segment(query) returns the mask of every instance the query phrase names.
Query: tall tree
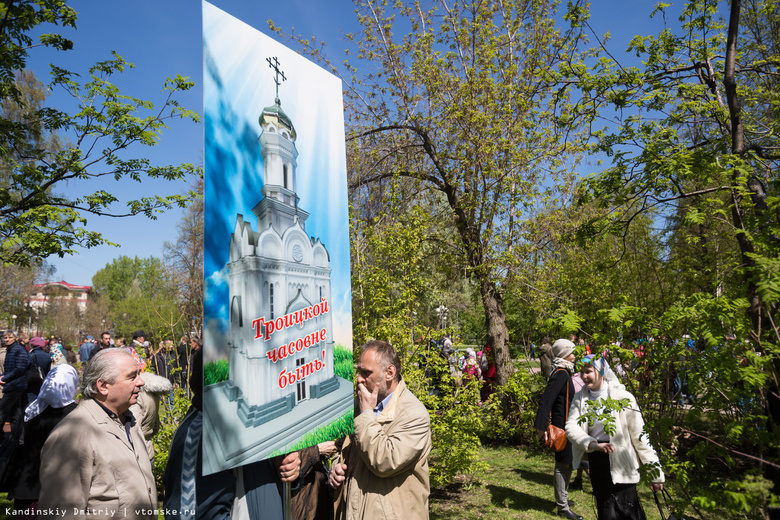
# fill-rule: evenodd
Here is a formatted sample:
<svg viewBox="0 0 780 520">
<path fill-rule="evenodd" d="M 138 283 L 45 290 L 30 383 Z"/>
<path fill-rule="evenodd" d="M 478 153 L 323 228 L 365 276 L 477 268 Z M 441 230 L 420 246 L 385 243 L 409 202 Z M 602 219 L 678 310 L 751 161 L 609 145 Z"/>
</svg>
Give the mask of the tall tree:
<svg viewBox="0 0 780 520">
<path fill-rule="evenodd" d="M 113 206 L 120 199 L 104 189 L 89 190 L 96 179 L 130 179 L 140 182 L 145 178 L 180 180 L 192 174 L 200 174 L 200 169 L 190 164 L 155 166 L 146 158 L 129 158 L 125 150 L 141 146 L 153 146 L 159 142 L 167 120 L 174 118 L 200 120 L 197 114 L 180 106 L 175 94 L 192 87 L 193 83 L 180 76 L 169 78 L 164 85 L 165 98 L 157 108 L 150 102 L 122 94 L 108 79 L 132 65 L 116 55 L 89 68 L 89 79 L 82 85 L 76 79 L 77 75 L 53 65 L 51 89 L 64 89 L 75 101 L 78 108 L 71 114 L 40 105 L 40 100 L 27 98 L 13 80 L 15 72 L 24 68 L 32 42 L 29 33 L 40 25 L 51 23 L 75 27 L 76 12 L 61 0 L 18 0 L 0 5 L 0 47 L 0 105 L 19 105 L 27 116 L 22 120 L 0 114 L 0 165 L 2 172 L 0 186 L 0 263 L 28 263 L 55 254 L 61 256 L 72 253 L 76 245 L 90 247 L 107 242 L 101 233 L 88 230 L 85 214 L 119 217 L 143 214 L 152 219 L 159 212 L 176 205 L 184 207 L 188 199 L 182 195 L 153 196 L 127 201 L 124 210 Z M 41 137 L 53 132 L 67 133 L 73 142 L 61 149 L 41 145 Z M 55 34 L 45 34 L 40 37 L 41 44 L 61 49 L 71 49 L 73 43 Z M 69 197 L 56 192 L 67 183 L 83 186 L 86 195 Z"/>
<path fill-rule="evenodd" d="M 93 290 L 99 293 L 107 295 L 113 302 L 120 302 L 137 293 L 151 298 L 165 294 L 169 294 L 163 264 L 159 258 L 153 257 L 145 258 L 120 256 L 98 271 L 92 278 Z"/>
<path fill-rule="evenodd" d="M 18 315 L 17 323 L 20 329 L 29 323 L 30 317 L 34 314 L 27 301 L 34 292 L 34 284 L 39 282 L 49 271 L 46 265 L 21 266 L 13 265 L 0 265 L 0 308 L 5 313 Z"/>
<path fill-rule="evenodd" d="M 705 292 L 693 294 L 661 316 L 618 309 L 609 312 L 612 320 L 639 322 L 632 314 L 644 314 L 642 328 L 669 337 L 667 362 L 679 363 L 687 350 L 673 340 L 689 333 L 697 351 L 688 365 L 692 385 L 705 397 L 701 402 L 725 421 L 722 445 L 738 443 L 740 455 L 749 450 L 751 458 L 769 458 L 767 481 L 777 482 L 777 428 L 780 423 L 780 239 L 779 161 L 780 135 L 778 68 L 780 61 L 780 16 L 776 2 L 756 0 L 707 1 L 687 0 L 676 19 L 670 17 L 669 4 L 658 4 L 652 14 L 663 18 L 665 29 L 655 35 L 633 37 L 627 50 L 642 59 L 639 67 L 622 63 L 604 46 L 605 58 L 573 67 L 568 86 L 579 90 L 581 114 L 610 119 L 614 124 L 595 132 L 596 148 L 612 157 L 611 167 L 586 179 L 583 201 L 595 200 L 607 210 L 605 218 L 592 222 L 590 230 L 627 230 L 643 214 L 652 211 L 674 217 L 690 242 L 721 242 L 726 235 L 735 246 L 721 249 L 716 264 L 706 257 L 698 264 L 711 270 Z M 589 27 L 587 8 L 574 4 L 569 17 L 576 25 Z M 734 406 L 741 398 L 740 391 L 757 399 L 748 406 Z M 694 225 L 724 235 L 696 237 Z M 743 415 L 750 424 L 762 424 L 756 431 L 741 430 Z M 731 272 L 740 275 L 739 284 L 725 284 Z M 717 370 L 717 385 L 706 379 Z M 673 252 L 680 246 L 672 240 Z"/>
<path fill-rule="evenodd" d="M 346 93 L 351 191 L 369 190 L 396 179 L 447 208 L 445 217 L 457 232 L 454 245 L 480 290 L 488 341 L 494 348 L 499 384 L 506 384 L 512 372 L 503 295 L 531 255 L 550 238 L 545 220 L 551 214 L 549 207 L 566 201 L 572 183 L 571 158 L 577 147 L 553 121 L 554 112 L 565 114 L 567 101 L 552 90 L 552 75 L 558 63 L 570 50 L 571 37 L 552 30 L 555 25 L 555 2 L 543 0 L 436 2 L 426 10 L 420 3 L 364 0 L 355 3 L 361 30 L 349 37 L 359 51 Z"/>
<path fill-rule="evenodd" d="M 192 190 L 197 196 L 188 207 L 177 226 L 178 230 L 177 238 L 175 243 L 165 242 L 163 259 L 176 287 L 176 297 L 186 317 L 192 320 L 191 324 L 194 330 L 198 331 L 202 330 L 203 316 L 203 276 L 204 254 L 204 203 L 203 196 L 204 184 L 203 179 L 199 177 Z"/>
<path fill-rule="evenodd" d="M 670 24 L 657 36 L 635 36 L 628 49 L 644 59 L 642 67 L 629 67 L 611 58 L 604 58 L 591 67 L 572 68 L 572 84 L 580 88 L 583 113 L 614 116 L 616 125 L 596 132 L 597 148 L 613 157 L 612 167 L 587 179 L 584 200 L 595 199 L 610 211 L 604 221 L 607 229 L 627 229 L 637 216 L 651 210 L 679 216 L 682 209 L 684 223 L 725 222 L 741 256 L 729 267 L 741 273 L 743 293 L 752 327 L 751 339 L 758 351 L 772 351 L 771 345 L 780 343 L 779 287 L 776 275 L 780 250 L 780 213 L 777 199 L 780 122 L 776 112 L 780 95 L 777 85 L 780 42 L 777 29 L 780 17 L 772 2 L 732 0 L 725 9 L 729 19 L 722 21 L 718 8 L 726 3 L 697 0 L 688 0 L 681 11 L 676 28 Z M 576 5 L 570 14 L 575 24 L 588 26 L 587 11 Z M 780 380 L 780 364 L 769 363 L 775 387 Z M 666 16 L 667 5 L 659 4 L 653 14 Z"/>
<path fill-rule="evenodd" d="M 100 299 L 100 304 L 108 308 L 109 322 L 114 324 L 114 334 L 130 335 L 134 330 L 142 329 L 151 337 L 157 339 L 177 337 L 187 331 L 190 325 L 175 291 L 176 284 L 160 258 L 152 257 L 144 258 L 120 256 L 95 274 L 92 279 L 95 298 Z"/>
</svg>

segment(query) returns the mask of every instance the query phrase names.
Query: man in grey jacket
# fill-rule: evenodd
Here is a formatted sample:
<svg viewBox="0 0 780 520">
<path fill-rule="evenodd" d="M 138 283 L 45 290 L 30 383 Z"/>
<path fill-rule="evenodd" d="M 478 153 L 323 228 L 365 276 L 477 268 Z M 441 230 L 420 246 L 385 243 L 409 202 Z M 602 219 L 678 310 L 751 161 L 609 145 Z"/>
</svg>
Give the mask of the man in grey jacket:
<svg viewBox="0 0 780 520">
<path fill-rule="evenodd" d="M 84 371 L 81 387 L 83 401 L 52 431 L 42 450 L 40 472 L 41 490 L 39 508 L 56 510 L 61 518 L 111 518 L 156 519 L 157 493 L 149 457 L 140 428 L 129 409 L 136 401 L 144 383 L 140 376 L 140 368 L 131 353 L 124 349 L 108 349 L 99 352 L 91 358 Z"/>
</svg>

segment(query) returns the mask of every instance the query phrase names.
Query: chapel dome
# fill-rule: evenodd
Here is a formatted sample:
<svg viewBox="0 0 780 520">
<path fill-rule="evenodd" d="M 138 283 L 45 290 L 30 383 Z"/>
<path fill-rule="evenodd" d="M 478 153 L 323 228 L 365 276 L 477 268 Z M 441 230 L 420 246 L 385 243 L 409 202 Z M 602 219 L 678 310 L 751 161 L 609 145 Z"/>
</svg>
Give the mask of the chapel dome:
<svg viewBox="0 0 780 520">
<path fill-rule="evenodd" d="M 287 114 L 281 108 L 279 99 L 276 97 L 274 105 L 264 108 L 259 118 L 259 124 L 263 129 L 268 124 L 273 124 L 280 128 L 285 128 L 290 132 L 292 141 L 296 139 L 296 132 L 291 120 Z"/>
</svg>

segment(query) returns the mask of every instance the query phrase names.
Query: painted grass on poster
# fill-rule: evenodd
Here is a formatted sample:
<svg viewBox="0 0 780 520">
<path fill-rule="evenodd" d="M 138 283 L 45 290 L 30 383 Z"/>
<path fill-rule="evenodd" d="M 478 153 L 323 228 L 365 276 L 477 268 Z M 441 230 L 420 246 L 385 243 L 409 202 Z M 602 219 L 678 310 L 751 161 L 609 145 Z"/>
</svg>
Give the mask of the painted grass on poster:
<svg viewBox="0 0 780 520">
<path fill-rule="evenodd" d="M 227 359 L 221 359 L 213 362 L 206 363 L 204 367 L 204 385 L 206 386 L 229 380 L 229 363 Z"/>
<path fill-rule="evenodd" d="M 334 362 L 334 371 L 336 375 L 350 381 L 353 381 L 354 368 L 353 355 L 352 350 L 340 345 L 336 345 L 333 352 Z M 221 359 L 219 360 L 207 363 L 204 367 L 204 383 L 206 386 L 229 380 L 229 363 L 227 359 Z"/>
<path fill-rule="evenodd" d="M 335 345 L 333 353 L 335 375 L 349 381 L 354 381 L 354 367 L 353 354 L 352 350 L 340 345 Z"/>
<path fill-rule="evenodd" d="M 308 447 L 313 446 L 326 441 L 339 439 L 352 433 L 354 425 L 354 410 L 349 410 L 336 420 L 331 423 L 317 428 L 305 435 L 294 444 L 288 445 L 276 450 L 267 457 L 269 458 L 299 450 Z"/>
</svg>

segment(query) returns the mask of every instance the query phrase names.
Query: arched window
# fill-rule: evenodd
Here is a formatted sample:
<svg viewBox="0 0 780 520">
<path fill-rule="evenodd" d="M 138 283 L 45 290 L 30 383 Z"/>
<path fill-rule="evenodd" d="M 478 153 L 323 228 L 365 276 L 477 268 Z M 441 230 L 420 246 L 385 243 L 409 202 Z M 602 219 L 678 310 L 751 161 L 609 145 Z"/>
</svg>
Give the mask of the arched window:
<svg viewBox="0 0 780 520">
<path fill-rule="evenodd" d="M 269 291 L 270 313 L 270 319 L 273 320 L 274 318 L 274 295 L 273 284 L 272 282 L 269 286 Z"/>
<path fill-rule="evenodd" d="M 297 402 L 307 399 L 306 384 L 306 380 L 301 380 L 297 385 Z M 296 368 L 301 367 L 305 365 L 305 358 L 297 358 L 296 361 Z"/>
<path fill-rule="evenodd" d="M 285 163 L 285 165 L 283 165 L 283 185 L 285 189 L 289 189 L 288 184 L 288 167 Z"/>
</svg>

